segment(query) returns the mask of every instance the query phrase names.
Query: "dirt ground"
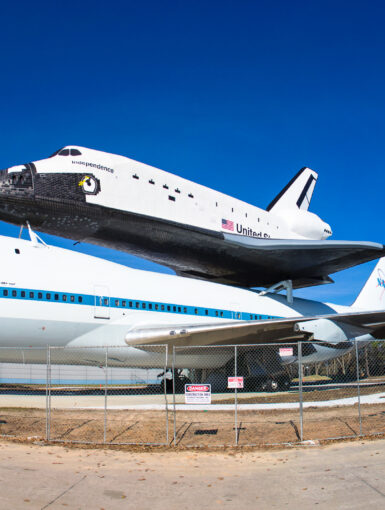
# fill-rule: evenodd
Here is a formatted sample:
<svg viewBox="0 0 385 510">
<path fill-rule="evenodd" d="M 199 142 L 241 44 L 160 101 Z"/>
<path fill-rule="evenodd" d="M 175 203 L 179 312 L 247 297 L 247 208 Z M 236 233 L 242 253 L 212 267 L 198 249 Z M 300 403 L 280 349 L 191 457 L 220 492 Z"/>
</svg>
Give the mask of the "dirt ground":
<svg viewBox="0 0 385 510">
<path fill-rule="evenodd" d="M 177 411 L 175 418 L 176 446 L 211 446 L 234 445 L 236 437 L 239 445 L 257 445 L 298 442 L 300 438 L 300 419 L 298 410 L 275 410 L 238 411 L 236 428 L 234 412 L 228 411 Z M 107 414 L 100 410 L 79 410 L 53 409 L 51 413 L 49 436 L 51 440 L 66 442 L 81 442 L 104 443 L 104 423 L 106 423 L 106 442 L 113 444 L 142 443 L 173 444 L 174 432 L 174 412 L 134 410 L 108 410 Z M 362 427 L 360 431 L 357 405 L 351 406 L 316 408 L 305 408 L 303 414 L 303 428 L 304 440 L 312 440 L 354 436 L 360 433 L 368 435 L 385 433 L 385 404 L 361 405 Z M 46 439 L 46 411 L 41 409 L 0 408 L 0 435 L 12 437 L 17 439 L 42 440 Z"/>
</svg>

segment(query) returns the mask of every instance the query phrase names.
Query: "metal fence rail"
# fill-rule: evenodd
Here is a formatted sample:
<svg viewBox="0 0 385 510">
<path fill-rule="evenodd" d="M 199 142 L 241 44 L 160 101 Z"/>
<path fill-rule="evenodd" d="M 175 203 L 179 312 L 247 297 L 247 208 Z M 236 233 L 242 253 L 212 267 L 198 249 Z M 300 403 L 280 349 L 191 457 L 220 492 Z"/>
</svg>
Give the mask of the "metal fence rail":
<svg viewBox="0 0 385 510">
<path fill-rule="evenodd" d="M 132 348 L 118 347 L 73 348 L 52 346 L 45 349 L 21 348 L 0 348 L 0 435 L 49 441 L 100 444 L 137 444 L 187 446 L 237 446 L 277 444 L 381 434 L 385 434 L 385 341 L 366 343 L 357 341 L 340 346 L 340 351 L 319 342 L 302 342 L 287 344 L 175 347 L 170 352 L 166 345 L 136 347 L 134 359 Z M 185 384 L 197 388 L 210 387 L 210 403 L 186 404 Z M 228 387 L 233 377 L 242 387 Z"/>
</svg>

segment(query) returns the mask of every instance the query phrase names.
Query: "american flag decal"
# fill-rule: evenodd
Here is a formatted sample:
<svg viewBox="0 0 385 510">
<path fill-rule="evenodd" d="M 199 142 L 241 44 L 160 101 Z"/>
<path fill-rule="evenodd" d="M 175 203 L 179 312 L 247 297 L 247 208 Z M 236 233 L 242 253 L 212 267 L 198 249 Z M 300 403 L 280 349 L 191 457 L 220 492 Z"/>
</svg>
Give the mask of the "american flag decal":
<svg viewBox="0 0 385 510">
<path fill-rule="evenodd" d="M 222 228 L 230 231 L 234 231 L 234 223 L 231 221 L 230 220 L 222 219 Z"/>
</svg>

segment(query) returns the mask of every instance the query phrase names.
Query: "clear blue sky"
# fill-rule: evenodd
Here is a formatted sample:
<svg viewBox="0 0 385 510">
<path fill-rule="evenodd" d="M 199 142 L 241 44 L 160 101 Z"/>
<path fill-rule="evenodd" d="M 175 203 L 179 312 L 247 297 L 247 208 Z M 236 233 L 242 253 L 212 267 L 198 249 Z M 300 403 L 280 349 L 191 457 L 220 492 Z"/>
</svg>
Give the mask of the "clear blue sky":
<svg viewBox="0 0 385 510">
<path fill-rule="evenodd" d="M 385 3 L 378 1 L 200 1 L 113 1 L 4 2 L 1 9 L 0 52 L 1 71 L 0 90 L 0 168 L 44 158 L 63 145 L 75 144 L 124 155 L 175 173 L 264 208 L 300 167 L 309 166 L 320 173 L 311 209 L 332 225 L 335 239 L 367 240 L 385 242 L 385 229 L 383 223 L 385 112 Z M 305 296 L 349 304 L 373 267 L 373 263 L 339 274 L 336 285 L 299 292 Z M 160 268 L 125 254 L 78 244 L 75 249 L 104 256 L 138 268 Z M 16 235 L 19 229 L 0 223 L 0 234 Z M 43 236 L 49 242 L 68 247 L 73 244 L 69 241 Z"/>
</svg>

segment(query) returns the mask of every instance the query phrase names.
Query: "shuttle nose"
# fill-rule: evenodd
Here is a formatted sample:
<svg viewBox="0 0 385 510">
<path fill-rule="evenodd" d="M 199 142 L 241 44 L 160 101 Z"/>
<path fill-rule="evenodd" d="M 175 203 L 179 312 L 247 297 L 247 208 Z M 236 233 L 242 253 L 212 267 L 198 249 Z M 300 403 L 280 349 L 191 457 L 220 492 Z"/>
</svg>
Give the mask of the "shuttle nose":
<svg viewBox="0 0 385 510">
<path fill-rule="evenodd" d="M 0 170 L 0 190 L 4 196 L 8 192 L 20 190 L 32 190 L 32 174 L 29 165 L 21 166 Z"/>
</svg>

